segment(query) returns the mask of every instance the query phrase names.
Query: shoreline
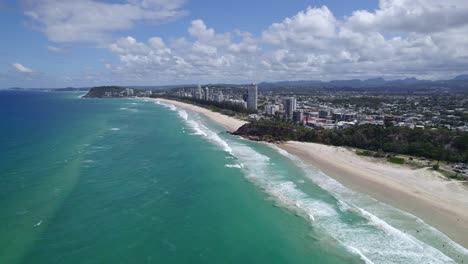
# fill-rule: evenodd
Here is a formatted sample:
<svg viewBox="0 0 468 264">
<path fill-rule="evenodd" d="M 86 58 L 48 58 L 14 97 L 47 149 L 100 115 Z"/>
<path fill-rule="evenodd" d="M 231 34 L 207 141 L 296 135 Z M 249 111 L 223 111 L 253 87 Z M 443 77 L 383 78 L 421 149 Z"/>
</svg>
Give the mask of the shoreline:
<svg viewBox="0 0 468 264">
<path fill-rule="evenodd" d="M 404 166 L 383 162 L 372 158 L 359 156 L 347 148 L 330 146 L 315 143 L 291 142 L 276 143 L 276 146 L 301 159 L 304 163 L 314 166 L 332 178 L 354 191 L 365 194 L 379 201 L 414 215 L 440 231 L 462 246 L 468 249 L 468 191 L 461 183 L 442 179 L 439 173 L 426 169 L 414 169 Z M 182 102 L 167 99 L 157 98 L 152 100 L 170 103 L 187 110 L 203 114 L 211 120 L 224 127 L 230 132 L 234 132 L 247 122 L 209 110 L 205 108 Z"/>
<path fill-rule="evenodd" d="M 443 233 L 463 247 L 468 248 L 468 190 L 459 182 L 442 179 L 439 173 L 426 168 L 418 169 L 413 169 L 407 166 L 397 165 L 380 161 L 374 158 L 357 156 L 353 151 L 346 148 L 319 144 L 289 141 L 276 146 L 298 157 L 304 162 L 317 168 L 350 189 L 367 195 L 379 201 L 414 215 Z"/>
<path fill-rule="evenodd" d="M 150 100 L 164 102 L 172 104 L 180 107 L 184 109 L 192 111 L 203 114 L 211 120 L 224 127 L 230 132 L 235 132 L 238 128 L 247 123 L 246 121 L 241 120 L 209 110 L 209 109 L 198 106 L 191 104 L 178 101 L 161 98 L 149 98 Z"/>
</svg>

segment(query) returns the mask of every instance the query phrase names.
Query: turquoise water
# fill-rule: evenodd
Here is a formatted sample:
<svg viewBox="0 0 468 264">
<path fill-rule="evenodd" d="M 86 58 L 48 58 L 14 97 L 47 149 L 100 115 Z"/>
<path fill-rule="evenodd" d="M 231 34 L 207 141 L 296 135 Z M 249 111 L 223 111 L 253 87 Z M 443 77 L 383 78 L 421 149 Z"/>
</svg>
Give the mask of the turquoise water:
<svg viewBox="0 0 468 264">
<path fill-rule="evenodd" d="M 447 263 L 467 261 L 467 251 L 417 218 L 347 189 L 314 168 L 306 166 L 294 157 L 269 145 L 251 142 L 226 134 L 223 129 L 200 115 L 165 104 L 133 99 L 110 100 L 82 99 L 75 93 L 17 92 L 0 92 L 0 150 L 0 263 L 365 263 Z"/>
</svg>

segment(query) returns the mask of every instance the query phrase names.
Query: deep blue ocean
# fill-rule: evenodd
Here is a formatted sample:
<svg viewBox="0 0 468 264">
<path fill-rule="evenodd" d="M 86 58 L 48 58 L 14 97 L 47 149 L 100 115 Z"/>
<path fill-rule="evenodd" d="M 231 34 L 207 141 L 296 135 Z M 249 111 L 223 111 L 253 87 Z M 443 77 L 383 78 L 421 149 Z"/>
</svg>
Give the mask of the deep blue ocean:
<svg viewBox="0 0 468 264">
<path fill-rule="evenodd" d="M 140 99 L 81 99 L 82 92 L 0 91 L 0 263 L 286 263 L 455 263 L 468 262 L 468 251 L 416 217 L 349 190 L 315 168 L 305 165 L 295 157 L 270 145 L 244 140 L 225 133 L 224 129 L 201 115 L 166 104 Z"/>
</svg>

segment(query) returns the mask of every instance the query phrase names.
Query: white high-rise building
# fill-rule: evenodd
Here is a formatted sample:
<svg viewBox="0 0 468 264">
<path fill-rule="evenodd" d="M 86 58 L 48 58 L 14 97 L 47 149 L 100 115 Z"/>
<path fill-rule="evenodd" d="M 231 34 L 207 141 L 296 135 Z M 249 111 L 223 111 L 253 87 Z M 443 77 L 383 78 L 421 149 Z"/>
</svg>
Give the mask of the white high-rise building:
<svg viewBox="0 0 468 264">
<path fill-rule="evenodd" d="M 294 111 L 296 111 L 296 98 L 292 97 L 290 97 L 286 102 L 286 114 L 289 119 L 292 119 Z"/>
<path fill-rule="evenodd" d="M 203 99 L 208 101 L 209 100 L 210 100 L 209 88 L 207 87 L 205 87 L 204 90 L 203 95 Z"/>
<path fill-rule="evenodd" d="M 247 107 L 248 109 L 253 110 L 257 110 L 257 103 L 258 93 L 258 89 L 257 85 L 253 83 L 248 88 Z"/>
<path fill-rule="evenodd" d="M 220 102 L 224 101 L 224 97 L 222 91 L 220 91 L 216 94 L 215 95 L 214 99 L 219 102 Z"/>
<path fill-rule="evenodd" d="M 133 96 L 134 94 L 134 90 L 129 88 L 126 88 L 125 91 L 126 95 L 129 96 Z"/>
<path fill-rule="evenodd" d="M 198 85 L 197 87 L 196 94 L 196 98 L 198 99 L 202 99 L 203 95 L 203 93 L 201 85 Z"/>
<path fill-rule="evenodd" d="M 277 105 L 272 105 L 270 104 L 265 106 L 265 114 L 270 116 L 274 116 L 277 111 L 279 111 L 279 106 Z"/>
<path fill-rule="evenodd" d="M 198 99 L 202 99 L 203 98 L 203 94 L 201 85 L 198 85 L 197 88 L 193 89 L 192 92 L 192 98 Z"/>
</svg>

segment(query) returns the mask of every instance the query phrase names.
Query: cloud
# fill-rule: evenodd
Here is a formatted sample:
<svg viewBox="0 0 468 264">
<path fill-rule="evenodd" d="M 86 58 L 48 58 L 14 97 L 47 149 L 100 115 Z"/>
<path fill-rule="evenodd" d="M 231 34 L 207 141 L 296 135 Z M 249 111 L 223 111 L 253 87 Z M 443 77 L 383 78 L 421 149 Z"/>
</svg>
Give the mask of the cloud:
<svg viewBox="0 0 468 264">
<path fill-rule="evenodd" d="M 388 78 L 416 77 L 433 79 L 451 77 L 455 75 L 465 73 L 468 66 L 468 16 L 462 16 L 461 13 L 468 13 L 468 2 L 460 0 L 450 0 L 442 2 L 433 0 L 381 0 L 378 9 L 374 11 L 356 10 L 346 17 L 338 18 L 325 6 L 308 8 L 267 27 L 258 35 L 236 30 L 232 32 L 219 32 L 208 26 L 200 19 L 194 20 L 187 26 L 188 37 L 165 40 L 159 37 L 152 38 L 145 42 L 129 37 L 117 40 L 108 48 L 119 57 L 120 62 L 108 65 L 112 73 L 132 83 L 145 82 L 171 83 L 224 82 L 243 82 L 269 80 L 319 79 L 365 78 L 380 76 Z"/>
<path fill-rule="evenodd" d="M 130 0 L 126 3 L 106 3 L 93 0 L 21 0 L 24 7 L 24 13 L 29 19 L 30 26 L 43 32 L 51 41 L 59 43 L 70 42 L 102 42 L 110 38 L 111 34 L 116 31 L 128 30 L 133 28 L 136 22 L 141 21 L 147 21 L 155 23 L 161 23 L 178 18 L 185 13 L 181 8 L 184 4 L 184 0 Z"/>
<path fill-rule="evenodd" d="M 446 0 L 442 1 L 434 0 L 381 0 L 377 11 L 371 12 L 364 10 L 356 10 L 347 21 L 348 25 L 355 30 L 360 31 L 376 31 L 414 33 L 420 33 L 424 34 L 440 32 L 452 28 L 462 27 L 468 25 L 468 2 L 461 0 Z"/>
<path fill-rule="evenodd" d="M 202 20 L 198 19 L 191 22 L 191 26 L 187 29 L 190 35 L 197 39 L 198 42 L 204 44 L 208 44 L 211 46 L 224 46 L 230 43 L 231 39 L 231 35 L 228 33 L 221 34 L 217 34 L 214 29 L 208 28 Z"/>
<path fill-rule="evenodd" d="M 12 65 L 15 70 L 20 73 L 32 73 L 35 72 L 31 69 L 26 67 L 19 63 L 13 63 Z"/>
<path fill-rule="evenodd" d="M 273 23 L 268 29 L 263 32 L 262 37 L 265 42 L 276 45 L 287 46 L 292 45 L 304 48 L 325 48 L 327 41 L 336 35 L 337 22 L 334 16 L 326 6 L 319 8 L 307 8 L 307 10 L 299 12 L 299 13 L 291 18 L 287 18 L 280 23 Z"/>
<path fill-rule="evenodd" d="M 66 52 L 66 50 L 62 48 L 54 46 L 47 46 L 48 51 L 56 53 L 62 53 Z"/>
</svg>

